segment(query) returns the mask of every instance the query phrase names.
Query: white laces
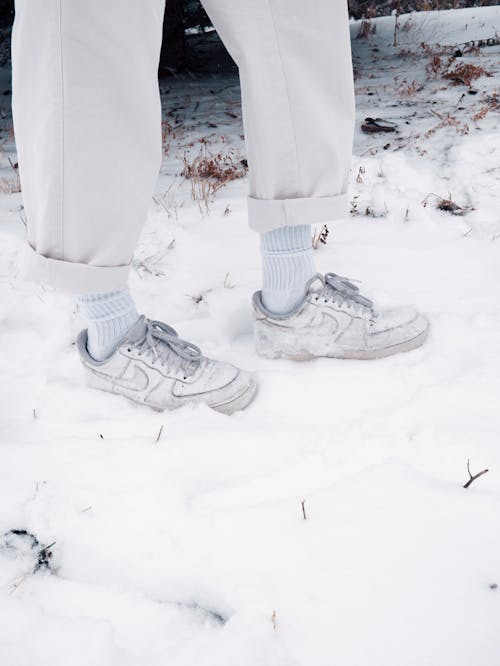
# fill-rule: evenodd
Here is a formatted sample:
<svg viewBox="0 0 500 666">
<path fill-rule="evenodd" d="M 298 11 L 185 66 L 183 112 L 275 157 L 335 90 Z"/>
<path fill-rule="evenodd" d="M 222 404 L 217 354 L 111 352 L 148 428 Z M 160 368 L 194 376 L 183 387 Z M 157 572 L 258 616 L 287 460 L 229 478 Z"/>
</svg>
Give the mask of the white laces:
<svg viewBox="0 0 500 666">
<path fill-rule="evenodd" d="M 146 327 L 143 335 L 138 339 L 129 345 L 130 350 L 133 346 L 139 350 L 139 356 L 145 354 L 153 358 L 153 363 L 158 362 L 172 371 L 182 370 L 186 375 L 192 375 L 199 366 L 203 358 L 201 350 L 195 345 L 178 337 L 177 332 L 170 326 L 162 322 L 154 320 L 145 320 Z"/>
<path fill-rule="evenodd" d="M 347 278 L 330 272 L 324 275 L 318 274 L 311 279 L 309 285 L 317 279 L 323 283 L 323 288 L 317 293 L 316 300 L 322 299 L 326 302 L 336 303 L 341 306 L 346 306 L 353 311 L 359 314 L 373 316 L 373 302 L 361 294 L 359 288 Z"/>
</svg>

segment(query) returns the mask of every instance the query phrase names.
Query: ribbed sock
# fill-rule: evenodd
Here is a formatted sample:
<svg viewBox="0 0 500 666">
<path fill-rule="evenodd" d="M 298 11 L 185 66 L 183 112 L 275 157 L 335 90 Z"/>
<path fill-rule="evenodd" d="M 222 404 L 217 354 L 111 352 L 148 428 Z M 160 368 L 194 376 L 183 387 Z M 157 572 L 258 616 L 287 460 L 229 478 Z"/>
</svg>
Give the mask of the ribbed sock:
<svg viewBox="0 0 500 666">
<path fill-rule="evenodd" d="M 87 351 L 97 361 L 105 360 L 115 351 L 117 344 L 139 318 L 139 314 L 136 309 L 135 305 L 127 287 L 121 290 L 105 293 L 99 293 L 87 294 L 79 296 L 78 301 L 81 312 L 87 323 L 88 331 Z"/>
<path fill-rule="evenodd" d="M 315 273 L 312 244 L 311 225 L 299 225 L 297 226 L 286 226 L 261 234 L 261 246 L 263 273 L 262 302 L 267 309 L 276 314 L 286 314 L 299 304 L 305 295 L 305 284 Z"/>
</svg>

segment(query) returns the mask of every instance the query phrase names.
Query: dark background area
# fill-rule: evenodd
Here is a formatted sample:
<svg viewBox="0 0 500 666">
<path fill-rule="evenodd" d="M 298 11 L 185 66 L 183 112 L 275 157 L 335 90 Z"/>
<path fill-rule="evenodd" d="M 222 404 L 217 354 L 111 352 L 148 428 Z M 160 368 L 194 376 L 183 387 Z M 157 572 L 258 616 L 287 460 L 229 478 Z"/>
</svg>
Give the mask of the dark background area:
<svg viewBox="0 0 500 666">
<path fill-rule="evenodd" d="M 209 69 L 225 69 L 234 65 L 213 32 L 203 32 L 211 23 L 198 0 L 167 0 L 164 25 L 164 36 L 160 66 L 161 75 L 170 75 L 183 71 L 202 72 L 207 69 L 206 50 L 210 49 L 211 56 Z M 391 14 L 394 10 L 400 13 L 404 12 L 498 4 L 498 0 L 349 0 L 349 10 L 352 17 L 358 19 Z M 0 0 L 0 64 L 6 64 L 9 59 L 10 30 L 14 15 L 14 0 Z M 40 0 L 29 0 L 36 3 Z"/>
</svg>

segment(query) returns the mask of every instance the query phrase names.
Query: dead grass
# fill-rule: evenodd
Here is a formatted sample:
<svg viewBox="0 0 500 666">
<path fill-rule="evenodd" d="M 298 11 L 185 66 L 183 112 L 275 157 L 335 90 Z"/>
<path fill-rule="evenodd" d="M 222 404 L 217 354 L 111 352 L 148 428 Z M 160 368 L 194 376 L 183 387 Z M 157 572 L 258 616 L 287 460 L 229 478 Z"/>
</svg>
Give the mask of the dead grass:
<svg viewBox="0 0 500 666">
<path fill-rule="evenodd" d="M 322 244 L 326 245 L 329 234 L 329 227 L 325 224 L 320 228 L 315 230 L 312 239 L 312 246 L 314 250 L 318 249 L 319 245 Z"/>
<path fill-rule="evenodd" d="M 443 211 L 448 212 L 456 216 L 462 216 L 474 209 L 470 206 L 461 206 L 453 200 L 450 192 L 447 198 L 446 198 L 434 193 L 430 193 L 422 200 L 422 204 L 425 208 L 428 205 L 430 200 L 434 202 L 436 208 Z"/>
<path fill-rule="evenodd" d="M 471 87 L 472 82 L 483 76 L 491 77 L 492 73 L 483 67 L 468 63 L 460 63 L 452 69 L 449 69 L 442 74 L 443 78 L 451 81 L 455 85 L 464 85 L 468 87 Z"/>
<path fill-rule="evenodd" d="M 484 105 L 472 116 L 473 120 L 477 122 L 484 119 L 491 109 L 488 105 Z"/>
<path fill-rule="evenodd" d="M 440 121 L 438 124 L 426 131 L 424 136 L 428 138 L 428 137 L 432 136 L 435 132 L 443 128 L 449 127 L 453 127 L 458 134 L 465 135 L 469 133 L 469 127 L 467 123 L 458 119 L 454 116 L 449 113 L 445 116 L 442 115 L 435 111 L 432 111 L 433 114 L 438 117 Z"/>
<path fill-rule="evenodd" d="M 182 202 L 177 201 L 177 196 L 179 188 L 179 184 L 178 179 L 174 179 L 164 192 L 153 197 L 153 201 L 166 212 L 168 218 L 178 219 L 178 211 L 182 206 Z"/>
<path fill-rule="evenodd" d="M 371 22 L 370 18 L 364 18 L 361 22 L 359 31 L 356 39 L 366 39 L 372 34 L 376 34 L 376 24 Z"/>
<path fill-rule="evenodd" d="M 475 122 L 479 121 L 484 119 L 487 115 L 489 113 L 493 111 L 500 111 L 500 98 L 499 93 L 495 92 L 491 95 L 486 95 L 483 99 L 480 108 L 476 111 L 472 117 Z"/>
<path fill-rule="evenodd" d="M 202 141 L 199 154 L 191 161 L 186 153 L 183 159 L 184 167 L 181 175 L 190 181 L 192 199 L 198 203 L 202 214 L 208 214 L 210 202 L 217 191 L 232 181 L 244 177 L 248 170 L 246 160 L 236 160 L 232 151 L 225 153 L 220 152 L 213 154 L 209 152 L 206 142 Z"/>
<path fill-rule="evenodd" d="M 0 192 L 4 194 L 12 194 L 21 192 L 21 188 L 20 184 L 19 179 L 8 178 L 0 178 Z"/>
<path fill-rule="evenodd" d="M 413 96 L 424 88 L 423 84 L 415 80 L 409 83 L 405 79 L 402 84 L 397 91 L 397 94 L 401 97 L 409 98 Z"/>
<path fill-rule="evenodd" d="M 454 85 L 463 85 L 470 88 L 473 82 L 483 76 L 491 77 L 492 73 L 480 65 L 460 60 L 463 57 L 480 57 L 482 54 L 481 50 L 473 43 L 468 44 L 461 48 L 446 46 L 444 47 L 438 44 L 430 45 L 423 42 L 420 45 L 425 54 L 429 56 L 430 59 L 426 66 L 426 71 L 428 78 L 442 78 L 449 81 Z"/>
<path fill-rule="evenodd" d="M 11 177 L 4 177 L 0 178 L 0 192 L 6 194 L 12 194 L 21 192 L 21 183 L 19 173 L 18 164 L 13 162 L 9 156 L 8 161 L 14 175 Z"/>
<path fill-rule="evenodd" d="M 179 140 L 185 135 L 185 130 L 180 123 L 176 125 L 167 118 L 162 120 L 162 141 L 163 151 L 165 155 L 169 154 L 172 141 Z"/>
</svg>

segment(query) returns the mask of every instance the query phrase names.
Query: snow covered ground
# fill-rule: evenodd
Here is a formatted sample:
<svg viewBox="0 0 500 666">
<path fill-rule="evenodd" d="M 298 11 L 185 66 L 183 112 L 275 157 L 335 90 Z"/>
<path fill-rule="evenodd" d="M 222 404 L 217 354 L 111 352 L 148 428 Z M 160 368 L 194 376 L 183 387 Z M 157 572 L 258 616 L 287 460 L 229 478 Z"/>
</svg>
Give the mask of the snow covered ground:
<svg viewBox="0 0 500 666">
<path fill-rule="evenodd" d="M 0 665 L 11 666 L 497 666 L 500 662 L 500 301 L 500 197 L 499 45 L 485 45 L 448 63 L 449 46 L 495 37 L 500 26 L 498 6 L 398 17 L 397 46 L 393 46 L 395 17 L 376 19 L 359 40 L 360 22 L 352 24 L 358 115 L 351 180 L 351 217 L 329 225 L 328 243 L 316 251 L 318 268 L 358 278 L 380 302 L 414 302 L 431 317 L 432 334 L 427 345 L 412 353 L 374 362 L 321 360 L 302 364 L 258 359 L 252 351 L 250 295 L 259 285 L 258 238 L 245 227 L 245 179 L 236 180 L 217 192 L 207 211 L 191 198 L 191 183 L 181 176 L 184 153 L 191 162 L 205 137 L 209 153 L 232 151 L 235 164 L 244 157 L 237 76 L 171 79 L 162 84 L 166 113 L 166 155 L 154 204 L 133 265 L 132 288 L 144 313 L 167 321 L 209 353 L 258 372 L 261 389 L 251 409 L 229 418 L 199 407 L 162 415 L 86 388 L 72 340 L 80 325 L 71 299 L 17 279 L 17 257 L 24 234 L 16 176 L 7 159 L 15 160 L 7 95 L 1 97 L 0 296 Z M 489 71 L 467 86 L 441 77 L 463 62 Z M 396 122 L 399 132 L 373 135 L 359 131 L 367 116 Z M 473 473 L 490 468 L 465 491 L 468 458 Z M 3 72 L 0 93 L 10 84 Z"/>
</svg>

